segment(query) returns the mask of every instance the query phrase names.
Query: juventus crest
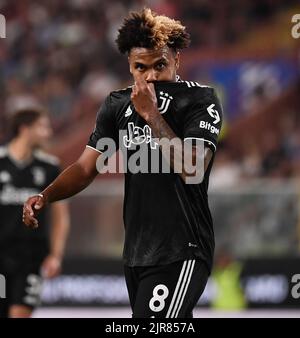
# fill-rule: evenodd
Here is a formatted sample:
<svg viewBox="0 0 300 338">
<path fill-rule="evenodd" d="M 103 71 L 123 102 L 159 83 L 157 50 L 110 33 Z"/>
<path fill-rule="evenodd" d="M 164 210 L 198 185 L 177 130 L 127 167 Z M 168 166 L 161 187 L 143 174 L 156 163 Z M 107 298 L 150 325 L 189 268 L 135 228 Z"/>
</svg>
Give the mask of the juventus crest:
<svg viewBox="0 0 300 338">
<path fill-rule="evenodd" d="M 163 114 L 168 110 L 170 103 L 173 99 L 173 97 L 167 93 L 160 91 L 159 100 L 160 100 L 160 104 L 158 110 L 159 110 L 161 114 Z"/>
</svg>

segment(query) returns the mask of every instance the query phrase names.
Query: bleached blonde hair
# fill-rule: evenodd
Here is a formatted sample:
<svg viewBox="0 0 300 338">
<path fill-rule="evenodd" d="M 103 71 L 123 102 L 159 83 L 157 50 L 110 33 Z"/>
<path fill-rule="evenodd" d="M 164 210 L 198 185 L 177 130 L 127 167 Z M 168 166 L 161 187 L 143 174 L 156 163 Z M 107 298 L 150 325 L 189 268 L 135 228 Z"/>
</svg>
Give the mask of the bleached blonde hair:
<svg viewBox="0 0 300 338">
<path fill-rule="evenodd" d="M 121 53 L 129 53 L 132 48 L 136 47 L 140 47 L 158 49 L 167 46 L 176 50 L 188 47 L 190 40 L 190 35 L 186 32 L 186 28 L 181 23 L 181 22 L 170 18 L 164 15 L 158 15 L 149 8 L 145 8 L 140 12 L 133 12 L 124 20 L 123 24 L 119 30 L 119 33 L 116 42 Z"/>
</svg>

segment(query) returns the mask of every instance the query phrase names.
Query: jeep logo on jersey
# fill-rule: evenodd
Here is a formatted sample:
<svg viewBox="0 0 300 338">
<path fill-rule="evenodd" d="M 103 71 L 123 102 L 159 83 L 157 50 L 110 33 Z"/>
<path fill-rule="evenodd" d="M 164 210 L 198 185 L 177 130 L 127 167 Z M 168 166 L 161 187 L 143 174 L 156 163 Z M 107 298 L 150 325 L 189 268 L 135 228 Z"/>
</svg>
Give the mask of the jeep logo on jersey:
<svg viewBox="0 0 300 338">
<path fill-rule="evenodd" d="M 151 128 L 147 125 L 146 125 L 142 128 L 134 125 L 131 121 L 128 125 L 128 135 L 123 136 L 123 141 L 124 145 L 126 148 L 130 148 L 132 144 L 137 145 L 139 145 L 145 143 L 149 143 L 151 148 L 152 149 L 156 149 L 157 145 L 152 138 L 152 133 Z"/>
<path fill-rule="evenodd" d="M 159 110 L 161 114 L 163 114 L 167 111 L 170 104 L 171 100 L 173 100 L 173 97 L 169 95 L 169 94 L 162 91 L 160 93 L 159 99 L 162 101 L 160 107 L 157 109 Z"/>
<path fill-rule="evenodd" d="M 217 110 L 213 109 L 215 105 L 216 104 L 211 104 L 207 109 L 208 113 L 211 117 L 215 119 L 213 122 L 215 124 L 219 122 L 220 120 L 220 116 Z"/>
</svg>

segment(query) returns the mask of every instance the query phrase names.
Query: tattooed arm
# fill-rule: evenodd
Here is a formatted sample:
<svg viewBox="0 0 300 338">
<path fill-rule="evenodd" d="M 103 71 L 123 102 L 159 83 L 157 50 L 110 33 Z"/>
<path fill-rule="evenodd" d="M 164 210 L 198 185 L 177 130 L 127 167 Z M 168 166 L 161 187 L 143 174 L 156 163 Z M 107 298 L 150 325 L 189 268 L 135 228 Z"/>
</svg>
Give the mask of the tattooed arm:
<svg viewBox="0 0 300 338">
<path fill-rule="evenodd" d="M 203 161 L 203 154 L 204 156 L 204 168 L 200 169 L 202 173 L 201 181 L 202 181 L 204 173 L 208 167 L 210 161 L 213 155 L 212 151 L 208 147 L 204 148 L 204 155 L 201 151 L 197 146 L 187 147 L 184 150 L 184 142 L 178 138 L 174 132 L 168 124 L 164 119 L 159 112 L 155 117 L 150 117 L 146 120 L 148 124 L 152 130 L 154 136 L 160 140 L 160 146 L 162 153 L 169 162 L 170 165 L 174 170 L 176 165 L 182 168 L 180 175 L 186 183 L 188 177 L 196 175 L 197 166 L 194 166 L 198 163 L 197 160 Z M 170 149 L 170 154 L 165 152 L 164 144 L 168 142 L 165 141 L 172 141 L 172 146 Z M 190 160 L 191 164 L 195 167 L 189 169 L 187 165 L 183 160 L 188 158 L 192 159 Z M 188 155 L 183 151 L 190 151 L 192 152 Z M 191 169 L 194 169 L 194 172 L 191 172 Z"/>
</svg>

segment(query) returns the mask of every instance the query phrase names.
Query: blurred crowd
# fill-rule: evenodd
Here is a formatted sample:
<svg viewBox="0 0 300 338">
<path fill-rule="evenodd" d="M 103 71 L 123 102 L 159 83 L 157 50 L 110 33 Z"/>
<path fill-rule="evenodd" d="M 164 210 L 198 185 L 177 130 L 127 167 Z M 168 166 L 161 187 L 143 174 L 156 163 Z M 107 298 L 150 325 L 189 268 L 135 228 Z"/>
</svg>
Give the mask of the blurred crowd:
<svg viewBox="0 0 300 338">
<path fill-rule="evenodd" d="M 221 142 L 212 173 L 211 184 L 214 187 L 225 187 L 235 186 L 244 181 L 257 178 L 300 178 L 300 116 L 299 111 L 286 111 L 279 120 L 277 124 L 278 128 L 275 130 L 270 129 L 261 133 L 261 137 L 257 138 L 249 136 L 245 138 L 239 151 L 234 151 L 226 145 L 226 140 Z"/>
<path fill-rule="evenodd" d="M 193 0 L 186 1 L 174 0 L 156 0 L 152 1 L 132 0 L 69 0 L 65 1 L 57 0 L 46 1 L 28 0 L 0 0 L 0 13 L 5 15 L 7 22 L 7 38 L 0 41 L 0 141 L 5 132 L 4 116 L 9 114 L 20 106 L 35 104 L 35 100 L 46 106 L 51 114 L 56 133 L 63 131 L 67 126 L 89 114 L 94 115 L 103 99 L 111 90 L 124 87 L 130 83 L 128 67 L 124 56 L 119 55 L 115 45 L 117 30 L 123 19 L 131 9 L 139 9 L 145 5 L 150 5 L 156 11 L 182 20 L 191 34 L 192 42 L 191 48 L 221 47 L 227 44 L 236 43 L 252 27 L 268 20 L 279 10 L 297 2 L 293 0 L 229 0 L 225 1 Z M 225 151 L 219 159 L 223 172 L 227 170 L 236 177 L 247 175 L 268 175 L 281 156 L 299 157 L 299 134 L 292 123 L 288 132 L 288 137 L 272 142 L 266 142 L 267 146 L 262 148 L 255 144 L 251 145 L 245 158 L 232 159 L 230 153 Z M 299 127 L 299 118 L 296 117 L 297 122 Z M 280 169 L 283 173 L 287 169 Z"/>
</svg>

